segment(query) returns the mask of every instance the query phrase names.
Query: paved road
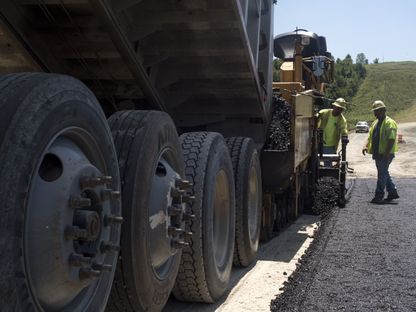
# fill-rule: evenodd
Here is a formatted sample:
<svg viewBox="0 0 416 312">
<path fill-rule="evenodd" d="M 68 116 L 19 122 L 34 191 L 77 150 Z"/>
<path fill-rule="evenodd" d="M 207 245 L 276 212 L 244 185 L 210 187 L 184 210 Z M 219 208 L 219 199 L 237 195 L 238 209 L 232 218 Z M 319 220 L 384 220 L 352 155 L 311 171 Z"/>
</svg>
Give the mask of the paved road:
<svg viewBox="0 0 416 312">
<path fill-rule="evenodd" d="M 313 244 L 299 269 L 294 275 L 285 291 L 274 304 L 273 310 L 278 311 L 416 311 L 416 190 L 415 158 L 410 156 L 415 152 L 415 123 L 400 126 L 407 138 L 406 144 L 401 146 L 402 155 L 398 154 L 391 171 L 395 179 L 401 197 L 397 204 L 387 205 L 373 205 L 368 202 L 372 198 L 376 182 L 374 164 L 369 156 L 360 156 L 359 152 L 366 135 L 352 135 L 349 149 L 351 166 L 356 170 L 356 179 L 351 199 L 346 208 L 336 210 L 323 224 Z"/>
</svg>

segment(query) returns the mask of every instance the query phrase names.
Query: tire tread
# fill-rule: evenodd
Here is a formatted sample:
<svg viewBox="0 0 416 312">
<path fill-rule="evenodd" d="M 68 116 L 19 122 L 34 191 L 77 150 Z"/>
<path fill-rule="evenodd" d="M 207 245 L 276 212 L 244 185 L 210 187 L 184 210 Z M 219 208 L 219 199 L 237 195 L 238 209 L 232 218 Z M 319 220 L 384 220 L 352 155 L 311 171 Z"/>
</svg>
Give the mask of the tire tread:
<svg viewBox="0 0 416 312">
<path fill-rule="evenodd" d="M 208 287 L 203 264 L 204 262 L 203 255 L 202 244 L 194 244 L 195 238 L 193 236 L 190 246 L 183 248 L 181 262 L 178 275 L 174 289 L 174 294 L 177 299 L 184 301 L 196 301 L 211 302 L 212 300 Z M 198 132 L 194 133 L 187 133 L 180 138 L 185 164 L 185 170 L 186 178 L 196 187 L 202 187 L 205 175 L 204 172 L 205 168 L 201 167 L 199 159 L 208 158 L 209 148 L 214 138 L 210 133 L 204 132 Z M 196 235 L 202 233 L 201 229 L 197 228 L 198 223 L 194 221 L 190 221 L 190 230 Z M 201 234 L 196 241 L 202 241 Z M 192 210 L 192 204 L 191 211 L 194 215 L 197 211 Z M 201 218 L 201 215 L 196 215 L 196 218 Z"/>
<path fill-rule="evenodd" d="M 252 260 L 252 255 L 247 253 L 247 239 L 245 231 L 246 230 L 245 219 L 249 216 L 246 216 L 246 211 L 244 211 L 246 203 L 244 202 L 245 198 L 245 184 L 248 178 L 248 174 L 246 166 L 250 163 L 252 155 L 250 151 L 254 148 L 254 144 L 250 138 L 246 137 L 230 137 L 225 139 L 230 152 L 235 180 L 235 191 L 236 213 L 235 238 L 233 262 L 234 266 L 244 267 L 248 266 Z"/>
<path fill-rule="evenodd" d="M 120 174 L 120 178 L 122 185 L 124 184 L 128 168 L 127 163 L 134 139 L 142 129 L 144 124 L 143 121 L 149 113 L 148 111 L 122 111 L 112 115 L 109 120 L 109 125 L 113 135 L 115 147 L 119 162 Z M 107 306 L 106 311 L 112 312 L 125 311 L 135 311 L 134 305 L 130 299 L 132 295 L 124 277 L 126 273 L 123 269 L 123 257 L 120 250 L 118 263 L 109 300 Z"/>
</svg>

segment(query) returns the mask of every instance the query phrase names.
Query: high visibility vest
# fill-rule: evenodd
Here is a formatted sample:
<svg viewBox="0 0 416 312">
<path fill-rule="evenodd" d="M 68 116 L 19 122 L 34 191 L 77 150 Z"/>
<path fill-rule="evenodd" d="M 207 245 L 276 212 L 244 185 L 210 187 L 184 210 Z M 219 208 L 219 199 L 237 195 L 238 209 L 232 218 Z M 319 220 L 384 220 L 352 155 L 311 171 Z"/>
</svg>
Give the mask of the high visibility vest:
<svg viewBox="0 0 416 312">
<path fill-rule="evenodd" d="M 342 135 L 348 135 L 347 124 L 347 122 L 343 114 L 340 114 L 337 119 L 336 126 L 336 146 L 335 146 L 337 149 L 341 136 Z M 330 114 L 332 114 L 332 109 L 324 109 L 319 111 L 318 118 L 318 128 L 322 130 L 324 130 L 327 124 Z"/>
<path fill-rule="evenodd" d="M 382 123 L 380 127 L 379 148 L 378 154 L 384 154 L 389 140 L 394 139 L 395 141 L 392 149 L 390 152 L 391 154 L 398 151 L 397 136 L 397 126 L 396 122 L 392 119 L 390 117 L 386 116 Z M 372 124 L 370 128 L 367 146 L 368 152 L 369 154 L 373 154 L 372 145 L 372 136 L 376 126 L 379 123 L 377 118 Z"/>
</svg>

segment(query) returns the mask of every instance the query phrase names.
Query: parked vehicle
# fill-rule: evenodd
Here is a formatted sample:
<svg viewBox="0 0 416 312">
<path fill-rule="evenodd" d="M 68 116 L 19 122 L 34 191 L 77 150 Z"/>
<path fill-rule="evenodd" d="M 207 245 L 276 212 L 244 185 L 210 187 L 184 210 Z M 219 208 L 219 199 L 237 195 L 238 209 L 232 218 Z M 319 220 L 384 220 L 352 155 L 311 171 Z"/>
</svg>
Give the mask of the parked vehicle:
<svg viewBox="0 0 416 312">
<path fill-rule="evenodd" d="M 162 309 L 171 293 L 180 300 L 214 302 L 224 294 L 228 287 L 232 265 L 247 266 L 255 259 L 261 233 L 264 240 L 270 239 L 278 229 L 301 213 L 305 203 L 311 200 L 318 168 L 314 115 L 317 100 L 332 77 L 333 60 L 326 48 L 325 38 L 301 29 L 279 36 L 273 41 L 273 0 L 251 1 L 79 0 L 17 1 L 0 0 L 0 57 L 2 61 L 0 83 L 0 214 L 0 267 L 2 279 L 0 302 L 2 309 L 14 311 L 154 311 Z M 272 87 L 273 46 L 275 55 L 284 59 L 281 82 Z M 284 148 L 270 139 L 280 131 L 279 123 L 289 125 Z M 279 115 L 280 108 L 287 108 L 287 115 Z"/>
<path fill-rule="evenodd" d="M 369 131 L 369 126 L 367 122 L 365 121 L 361 121 L 357 122 L 357 123 L 355 127 L 355 131 L 358 133 L 359 132 L 363 132 L 368 133 Z"/>
</svg>

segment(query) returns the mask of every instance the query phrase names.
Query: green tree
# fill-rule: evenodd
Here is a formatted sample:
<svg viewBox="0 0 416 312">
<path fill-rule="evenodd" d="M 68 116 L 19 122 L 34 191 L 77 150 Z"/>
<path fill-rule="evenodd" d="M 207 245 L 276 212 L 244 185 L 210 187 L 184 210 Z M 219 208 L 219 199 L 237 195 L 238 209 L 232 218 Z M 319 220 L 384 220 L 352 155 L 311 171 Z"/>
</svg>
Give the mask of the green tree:
<svg viewBox="0 0 416 312">
<path fill-rule="evenodd" d="M 356 60 L 356 64 L 361 64 L 363 65 L 368 64 L 368 60 L 365 55 L 364 53 L 361 53 L 357 54 Z"/>
<path fill-rule="evenodd" d="M 354 64 L 350 54 L 348 54 L 343 61 L 338 58 L 335 63 L 335 72 L 334 81 L 327 90 L 327 96 L 333 99 L 340 97 L 342 97 L 349 101 L 353 98 L 366 75 L 366 69 L 364 64 L 360 62 L 355 64 Z"/>
<path fill-rule="evenodd" d="M 379 59 L 377 58 L 375 58 L 373 62 L 373 64 L 378 64 L 379 63 Z"/>
</svg>

